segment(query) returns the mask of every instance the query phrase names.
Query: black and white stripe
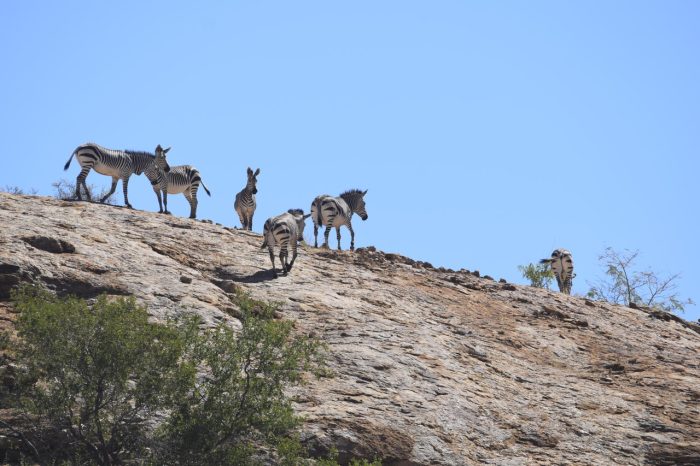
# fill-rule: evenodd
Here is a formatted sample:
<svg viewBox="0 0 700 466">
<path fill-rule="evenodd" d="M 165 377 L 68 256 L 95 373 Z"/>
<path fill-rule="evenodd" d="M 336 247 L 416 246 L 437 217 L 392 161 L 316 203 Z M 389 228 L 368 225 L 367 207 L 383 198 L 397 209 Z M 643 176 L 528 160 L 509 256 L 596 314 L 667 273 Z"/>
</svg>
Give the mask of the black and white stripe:
<svg viewBox="0 0 700 466">
<path fill-rule="evenodd" d="M 131 175 L 145 173 L 148 177 L 155 176 L 162 170 L 166 172 L 170 170 L 165 155 L 169 149 L 163 150 L 159 144 L 156 150 L 156 155 L 145 152 L 135 151 L 124 151 L 107 149 L 91 142 L 77 147 L 71 155 L 63 169 L 68 170 L 73 157 L 76 157 L 82 169 L 77 177 L 75 195 L 78 200 L 82 200 L 80 189 L 81 185 L 85 188 L 86 198 L 90 201 L 90 195 L 86 183 L 86 178 L 91 169 L 101 174 L 112 177 L 111 191 L 99 201 L 104 201 L 115 192 L 117 183 L 121 178 L 123 186 L 124 202 L 128 208 L 133 208 L 128 201 L 128 182 Z"/>
<path fill-rule="evenodd" d="M 255 195 L 257 191 L 256 185 L 258 176 L 260 172 L 259 168 L 254 172 L 249 166 L 247 169 L 247 183 L 244 189 L 239 192 L 235 198 L 234 208 L 238 214 L 243 230 L 252 230 L 253 217 L 256 207 L 256 200 Z"/>
<path fill-rule="evenodd" d="M 560 248 L 553 251 L 550 259 L 542 259 L 540 263 L 550 265 L 552 270 L 555 275 L 560 292 L 571 295 L 572 281 L 575 276 L 573 272 L 574 268 L 571 252 L 565 249 Z"/>
<path fill-rule="evenodd" d="M 340 228 L 343 224 L 350 230 L 351 236 L 351 244 L 350 249 L 354 251 L 354 233 L 351 222 L 351 218 L 354 213 L 358 214 L 363 221 L 368 218 L 364 198 L 367 192 L 355 189 L 344 192 L 338 197 L 334 197 L 327 195 L 318 196 L 312 203 L 311 208 L 311 214 L 314 224 L 314 246 L 318 248 L 317 241 L 318 227 L 325 224 L 324 242 L 322 247 L 328 247 L 328 240 L 331 228 L 335 227 L 337 232 L 338 250 L 341 250 L 341 242 Z"/>
<path fill-rule="evenodd" d="M 190 218 L 196 218 L 197 204 L 198 206 L 197 193 L 200 183 L 207 194 L 211 196 L 210 192 L 201 178 L 200 173 L 195 167 L 189 165 L 171 166 L 169 173 L 157 172 L 154 177 L 149 177 L 153 188 L 159 203 L 159 213 L 171 214 L 167 209 L 167 195 L 183 193 L 190 205 Z"/>
<path fill-rule="evenodd" d="M 274 253 L 274 245 L 279 246 L 280 251 L 279 256 L 282 268 L 282 272 L 285 276 L 291 269 L 297 256 L 297 242 L 303 240 L 303 233 L 305 225 L 305 221 L 311 214 L 304 215 L 303 209 L 290 209 L 286 213 L 270 218 L 265 222 L 263 230 L 264 241 L 260 249 L 268 248 L 274 277 L 278 276 L 275 266 Z M 292 260 L 288 264 L 288 248 L 292 249 Z"/>
</svg>

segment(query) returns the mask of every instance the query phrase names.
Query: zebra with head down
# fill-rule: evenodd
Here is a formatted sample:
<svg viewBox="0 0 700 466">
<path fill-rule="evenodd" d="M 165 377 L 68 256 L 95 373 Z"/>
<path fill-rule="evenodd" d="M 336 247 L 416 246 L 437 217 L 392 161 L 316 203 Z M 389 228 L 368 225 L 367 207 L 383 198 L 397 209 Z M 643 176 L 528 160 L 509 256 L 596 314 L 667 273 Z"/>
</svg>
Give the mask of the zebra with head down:
<svg viewBox="0 0 700 466">
<path fill-rule="evenodd" d="M 76 180 L 76 187 L 75 196 L 78 200 L 82 200 L 80 186 L 84 187 L 88 201 L 92 200 L 86 184 L 86 178 L 92 168 L 100 174 L 112 177 L 111 191 L 103 197 L 100 202 L 104 201 L 115 192 L 117 183 L 121 178 L 123 186 L 124 202 L 128 208 L 133 208 L 128 200 L 128 183 L 131 175 L 145 173 L 147 177 L 157 176 L 162 171 L 169 172 L 170 168 L 166 160 L 166 153 L 170 148 L 163 150 L 160 145 L 157 146 L 155 155 L 146 152 L 113 150 L 105 148 L 93 143 L 88 143 L 77 147 L 71 155 L 65 165 L 64 170 L 68 169 L 74 155 L 82 168 Z"/>
<path fill-rule="evenodd" d="M 331 228 L 336 227 L 338 245 L 338 250 L 341 250 L 341 242 L 340 228 L 343 224 L 350 230 L 351 236 L 351 241 L 350 250 L 354 250 L 354 231 L 352 227 L 351 218 L 354 213 L 357 213 L 363 221 L 368 219 L 364 197 L 368 190 L 363 191 L 356 189 L 343 192 L 339 197 L 334 197 L 327 195 L 321 195 L 315 198 L 311 206 L 311 214 L 314 224 L 314 246 L 318 248 L 317 239 L 318 230 L 319 226 L 325 225 L 324 242 L 322 247 L 328 247 L 328 240 Z"/>
</svg>

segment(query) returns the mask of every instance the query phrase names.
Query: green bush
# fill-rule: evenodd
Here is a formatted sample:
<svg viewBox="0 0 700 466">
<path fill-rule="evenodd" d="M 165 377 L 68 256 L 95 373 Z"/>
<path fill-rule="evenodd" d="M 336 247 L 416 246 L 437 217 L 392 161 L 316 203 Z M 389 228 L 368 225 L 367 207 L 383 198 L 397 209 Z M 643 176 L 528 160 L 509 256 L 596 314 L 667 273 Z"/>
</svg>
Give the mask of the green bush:
<svg viewBox="0 0 700 466">
<path fill-rule="evenodd" d="M 302 450 L 294 431 L 300 422 L 284 392 L 285 388 L 303 382 L 303 371 L 319 372 L 322 368 L 322 347 L 317 340 L 293 334 L 292 322 L 270 319 L 276 307 L 246 297 L 240 300 L 242 329 L 237 332 L 224 325 L 207 331 L 198 331 L 198 320 L 192 319 L 160 325 L 149 322 L 147 312 L 131 298 L 110 299 L 100 296 L 92 306 L 79 298 L 59 298 L 43 290 L 25 286 L 14 293 L 13 298 L 20 313 L 17 323 L 18 339 L 13 343 L 18 365 L 25 370 L 17 389 L 15 408 L 34 424 L 20 432 L 17 426 L 12 432 L 26 444 L 26 452 L 42 463 L 67 462 L 73 464 L 113 464 L 138 460 L 161 464 L 254 464 L 262 453 L 286 464 L 297 464 Z"/>
<path fill-rule="evenodd" d="M 530 286 L 541 288 L 550 289 L 550 285 L 555 277 L 553 272 L 548 264 L 533 264 L 531 263 L 526 266 L 519 265 L 518 268 L 524 278 L 530 282 Z"/>
</svg>

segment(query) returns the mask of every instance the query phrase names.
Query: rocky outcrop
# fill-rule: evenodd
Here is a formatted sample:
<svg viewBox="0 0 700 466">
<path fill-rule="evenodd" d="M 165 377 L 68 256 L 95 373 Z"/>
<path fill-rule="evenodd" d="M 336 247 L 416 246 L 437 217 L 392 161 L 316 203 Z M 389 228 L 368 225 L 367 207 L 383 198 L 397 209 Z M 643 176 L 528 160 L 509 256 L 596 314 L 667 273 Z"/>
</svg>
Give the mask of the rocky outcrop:
<svg viewBox="0 0 700 466">
<path fill-rule="evenodd" d="M 209 223 L 104 205 L 0 194 L 0 323 L 13 321 L 12 309 L 7 300 L 10 287 L 24 281 L 39 281 L 59 293 L 71 293 L 90 298 L 101 293 L 136 296 L 157 320 L 185 312 L 198 312 L 209 326 L 222 322 L 238 325 L 230 294 L 244 288 L 256 298 L 281 302 L 282 317 L 295 320 L 297 331 L 316 335 L 328 344 L 332 377 L 314 380 L 294 391 L 297 409 L 307 418 L 302 437 L 309 450 L 322 454 L 332 446 L 339 448 L 341 459 L 352 457 L 382 458 L 385 464 L 700 464 L 700 328 L 695 324 L 654 311 L 622 307 L 496 281 L 473 272 L 436 269 L 429 264 L 368 248 L 349 253 L 302 247 L 292 274 L 273 280 L 267 252 L 259 249 L 262 236 Z"/>
</svg>

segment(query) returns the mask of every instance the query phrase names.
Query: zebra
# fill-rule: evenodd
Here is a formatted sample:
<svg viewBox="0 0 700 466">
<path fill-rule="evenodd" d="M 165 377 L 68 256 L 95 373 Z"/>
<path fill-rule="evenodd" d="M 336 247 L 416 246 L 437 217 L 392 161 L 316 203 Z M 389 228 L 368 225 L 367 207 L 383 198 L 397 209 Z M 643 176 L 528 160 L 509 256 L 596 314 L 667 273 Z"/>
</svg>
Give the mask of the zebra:
<svg viewBox="0 0 700 466">
<path fill-rule="evenodd" d="M 172 166 L 168 172 L 164 173 L 160 171 L 146 174 L 150 181 L 159 203 L 159 213 L 172 214 L 167 209 L 167 195 L 183 193 L 190 205 L 190 218 L 196 218 L 196 212 L 198 203 L 197 198 L 197 193 L 200 183 L 206 192 L 208 196 L 212 196 L 201 178 L 200 173 L 195 167 L 188 165 L 182 165 L 180 166 Z M 162 151 L 159 146 L 156 150 L 157 154 L 159 149 Z M 162 202 L 161 199 L 161 191 L 162 193 Z"/>
<path fill-rule="evenodd" d="M 163 150 L 159 144 L 156 149 L 156 155 L 140 151 L 124 151 L 107 149 L 93 143 L 87 143 L 77 147 L 71 155 L 64 167 L 64 171 L 68 169 L 73 157 L 76 157 L 81 167 L 81 171 L 77 177 L 75 195 L 78 200 L 82 200 L 80 185 L 84 187 L 88 201 L 92 200 L 86 184 L 86 178 L 91 169 L 101 174 L 112 177 L 111 191 L 100 200 L 101 204 L 115 192 L 117 183 L 121 178 L 123 184 L 124 202 L 127 208 L 133 208 L 128 199 L 128 182 L 131 175 L 144 173 L 150 178 L 163 171 L 167 173 L 171 170 L 166 159 L 166 154 L 171 148 Z"/>
<path fill-rule="evenodd" d="M 331 228 L 335 227 L 337 232 L 338 250 L 341 250 L 341 242 L 340 227 L 346 224 L 351 234 L 351 243 L 350 250 L 354 250 L 354 233 L 351 222 L 352 213 L 357 213 L 363 221 L 368 219 L 364 198 L 368 190 L 363 191 L 356 189 L 343 192 L 339 197 L 334 197 L 327 195 L 321 195 L 315 198 L 311 205 L 311 214 L 314 224 L 314 246 L 318 248 L 317 237 L 319 225 L 325 225 L 324 242 L 322 246 L 328 248 L 328 240 Z"/>
<path fill-rule="evenodd" d="M 574 266 L 571 252 L 565 249 L 560 248 L 553 251 L 550 258 L 541 260 L 540 264 L 549 264 L 552 270 L 555 275 L 560 292 L 571 295 L 572 281 L 575 276 L 574 272 Z"/>
<path fill-rule="evenodd" d="M 256 185 L 258 176 L 260 172 L 259 168 L 254 172 L 249 166 L 247 169 L 247 183 L 244 189 L 239 192 L 235 198 L 234 208 L 238 214 L 243 230 L 252 230 L 253 217 L 256 207 L 256 202 L 255 195 L 257 191 Z"/>
<path fill-rule="evenodd" d="M 278 275 L 275 267 L 274 250 L 274 246 L 278 245 L 280 249 L 279 257 L 281 262 L 283 275 L 286 275 L 291 270 L 297 255 L 297 241 L 303 241 L 303 233 L 305 226 L 305 221 L 311 214 L 304 215 L 303 209 L 289 209 L 286 213 L 267 219 L 264 225 L 263 232 L 264 241 L 261 247 L 263 249 L 268 248 L 272 267 L 273 276 L 277 279 Z M 288 247 L 292 248 L 292 258 L 291 262 L 287 263 L 288 255 Z"/>
</svg>

